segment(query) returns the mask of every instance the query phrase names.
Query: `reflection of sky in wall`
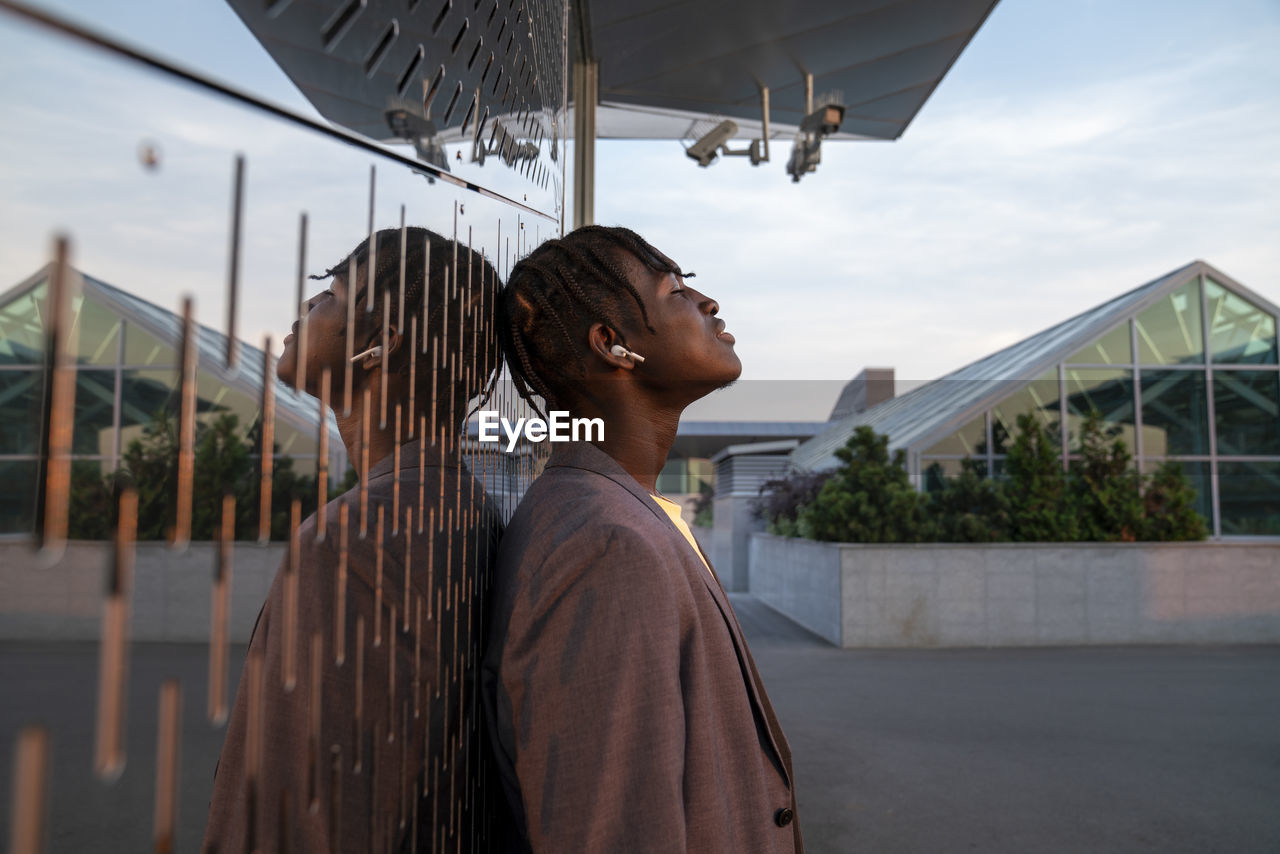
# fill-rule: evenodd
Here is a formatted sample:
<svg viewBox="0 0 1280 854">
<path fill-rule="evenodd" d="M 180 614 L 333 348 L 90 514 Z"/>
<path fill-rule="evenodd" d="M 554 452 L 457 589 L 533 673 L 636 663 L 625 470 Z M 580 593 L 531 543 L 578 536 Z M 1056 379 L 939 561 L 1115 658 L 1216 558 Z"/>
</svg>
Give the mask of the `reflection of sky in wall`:
<svg viewBox="0 0 1280 854">
<path fill-rule="evenodd" d="M 1264 0 L 1213 5 L 1146 0 L 1124 3 L 1007 0 L 1000 4 L 900 142 L 826 145 L 819 171 L 793 186 L 783 172 L 787 143 L 774 143 L 774 162 L 754 169 L 739 159 L 699 170 L 673 143 L 599 143 L 597 218 L 632 226 L 700 276 L 694 283 L 719 299 L 750 379 L 847 379 L 864 365 L 894 365 L 900 380 L 920 381 L 946 372 L 1199 257 L 1209 261 L 1268 298 L 1280 303 L 1280 66 L 1280 6 Z M 181 193 L 228 197 L 228 164 L 199 160 L 200 143 L 240 132 L 188 104 L 173 104 L 168 121 L 153 129 L 113 124 L 129 106 L 130 89 L 105 68 L 90 92 L 71 89 L 56 59 L 0 34 L 0 72 L 26 105 L 66 104 L 76 118 L 101 123 L 97 135 L 45 139 L 37 156 L 74 163 L 76 220 L 106 222 L 118 205 L 121 169 L 138 169 L 134 151 L 140 134 L 171 135 L 196 153 L 166 161 L 159 179 L 129 178 L 130 204 L 149 216 L 131 216 L 82 249 L 95 261 L 90 272 L 172 308 L 175 277 L 190 279 L 220 307 L 225 206 L 183 205 Z M 44 3 L 309 116 L 310 108 L 224 3 L 214 0 Z M 258 207 L 257 282 L 249 282 L 240 321 L 246 338 L 287 329 L 292 282 L 293 244 L 281 253 L 275 236 L 293 233 L 297 205 Z M 274 179 L 281 196 L 296 192 L 322 211 L 310 257 L 313 270 L 333 262 L 326 248 L 358 240 L 365 213 L 348 200 L 361 198 L 361 158 L 334 157 L 333 166 L 357 173 L 334 187 L 299 187 L 327 163 L 302 156 Z M 21 234 L 24 221 L 57 205 L 9 141 L 0 141 L 3 234 Z M 0 268 L 15 281 L 40 266 L 44 247 L 6 240 L 0 247 Z M 287 158 L 295 137 L 254 127 L 252 143 Z M 835 393 L 831 384 L 814 384 L 830 399 L 794 417 L 823 417 Z M 6 120 L 22 128 L 20 109 Z"/>
</svg>

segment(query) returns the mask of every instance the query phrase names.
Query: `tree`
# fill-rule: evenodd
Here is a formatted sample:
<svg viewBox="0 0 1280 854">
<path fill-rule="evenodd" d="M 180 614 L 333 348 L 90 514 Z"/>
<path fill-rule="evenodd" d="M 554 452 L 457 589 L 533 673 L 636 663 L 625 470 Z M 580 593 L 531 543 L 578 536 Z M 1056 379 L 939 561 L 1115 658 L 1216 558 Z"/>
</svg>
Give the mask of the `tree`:
<svg viewBox="0 0 1280 854">
<path fill-rule="evenodd" d="M 1100 414 L 1095 410 L 1087 415 L 1082 425 L 1080 459 L 1071 463 L 1071 495 L 1079 526 L 1078 539 L 1086 541 L 1136 541 L 1143 533 L 1143 506 L 1141 494 L 1141 479 L 1132 465 L 1132 456 L 1118 433 L 1118 428 L 1105 428 Z"/>
<path fill-rule="evenodd" d="M 1143 495 L 1144 522 L 1141 539 L 1153 541 L 1180 541 L 1205 539 L 1208 533 L 1206 521 L 1195 508 L 1196 492 L 1187 479 L 1179 463 L 1170 461 L 1163 464 L 1151 475 Z"/>
<path fill-rule="evenodd" d="M 803 536 L 826 541 L 873 543 L 918 542 L 929 540 L 931 532 L 925 513 L 926 500 L 911 484 L 905 468 L 905 455 L 900 449 L 890 459 L 887 436 L 877 435 L 872 428 L 864 425 L 857 428 L 845 447 L 835 451 L 841 464 L 822 486 L 814 500 L 801 508 L 798 515 L 798 529 Z"/>
<path fill-rule="evenodd" d="M 96 470 L 96 464 L 73 466 L 70 526 L 70 537 L 81 539 L 107 539 L 114 533 L 117 485 L 132 485 L 138 493 L 137 540 L 166 540 L 174 523 L 178 451 L 177 421 L 168 409 L 156 412 L 140 438 L 131 441 L 123 456 L 120 470 L 103 478 Z M 259 432 L 255 423 L 243 438 L 239 433 L 237 416 L 223 412 L 211 424 L 197 423 L 194 448 L 193 496 L 191 539 L 212 540 L 221 523 L 223 495 L 230 494 L 235 498 L 235 534 L 238 539 L 256 539 L 259 531 L 260 476 L 256 455 Z M 301 499 L 304 517 L 316 508 L 316 479 L 294 472 L 292 459 L 276 457 L 273 464 L 270 537 L 274 540 L 288 539 L 292 499 Z"/>
<path fill-rule="evenodd" d="M 793 471 L 783 478 L 770 480 L 761 485 L 758 496 L 752 503 L 754 514 L 764 520 L 770 533 L 790 537 L 800 536 L 798 524 L 798 514 L 803 506 L 814 500 L 824 483 L 831 476 L 830 472 Z"/>
<path fill-rule="evenodd" d="M 1059 457 L 1058 443 L 1047 436 L 1034 414 L 1024 414 L 1017 417 L 1018 433 L 1008 451 L 1005 462 L 1006 479 L 1003 488 L 1010 497 L 1010 540 L 1024 542 L 1065 542 L 1077 539 L 1079 531 L 1071 504 L 1066 475 Z"/>
<path fill-rule="evenodd" d="M 1010 497 L 1002 482 L 986 477 L 980 463 L 966 457 L 961 463 L 961 474 L 957 477 L 943 480 L 943 487 L 930 496 L 928 511 L 934 520 L 934 531 L 939 542 L 996 542 L 1008 540 L 1011 526 Z"/>
</svg>

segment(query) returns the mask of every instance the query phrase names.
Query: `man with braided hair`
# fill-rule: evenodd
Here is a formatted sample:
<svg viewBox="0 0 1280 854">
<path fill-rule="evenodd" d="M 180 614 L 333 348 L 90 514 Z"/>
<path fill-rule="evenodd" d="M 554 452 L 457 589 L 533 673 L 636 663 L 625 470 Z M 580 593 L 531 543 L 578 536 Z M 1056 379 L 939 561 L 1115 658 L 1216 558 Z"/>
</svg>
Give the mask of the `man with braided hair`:
<svg viewBox="0 0 1280 854">
<path fill-rule="evenodd" d="M 675 505 L 657 492 L 657 480 L 687 405 L 738 378 L 742 368 L 715 301 L 685 284 L 690 275 L 632 231 L 619 228 L 585 227 L 537 248 L 513 268 L 499 305 L 499 334 L 517 386 L 532 404 L 604 421 L 604 436 L 593 443 L 558 444 L 516 511 L 498 551 L 492 632 L 482 675 L 484 699 L 504 788 L 522 839 L 516 850 L 538 852 L 726 852 L 801 852 L 789 749 L 727 597 Z"/>
<path fill-rule="evenodd" d="M 295 322 L 276 367 L 281 380 L 329 403 L 361 483 L 301 523 L 258 617 L 216 774 L 202 851 L 325 852 L 501 851 L 505 806 L 496 786 L 477 697 L 483 618 L 501 521 L 459 454 L 468 401 L 486 392 L 499 358 L 492 322 L 499 285 L 494 268 L 477 253 L 422 228 L 381 230 L 321 277 L 331 285 L 305 305 L 305 328 Z"/>
</svg>

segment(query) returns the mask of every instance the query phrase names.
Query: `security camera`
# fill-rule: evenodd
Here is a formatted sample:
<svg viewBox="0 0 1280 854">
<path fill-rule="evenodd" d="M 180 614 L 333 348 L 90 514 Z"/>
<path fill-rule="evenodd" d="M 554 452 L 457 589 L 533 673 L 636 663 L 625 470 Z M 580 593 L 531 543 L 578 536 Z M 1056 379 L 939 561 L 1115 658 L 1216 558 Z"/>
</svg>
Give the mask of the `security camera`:
<svg viewBox="0 0 1280 854">
<path fill-rule="evenodd" d="M 845 110 L 844 106 L 833 103 L 824 105 L 804 118 L 800 125 L 801 131 L 808 134 L 814 134 L 820 137 L 830 135 L 838 131 L 843 121 Z"/>
<path fill-rule="evenodd" d="M 791 176 L 792 182 L 797 183 L 804 174 L 815 172 L 821 160 L 821 142 L 824 137 L 836 133 L 842 124 L 845 112 L 844 106 L 834 102 L 829 102 L 808 113 L 802 120 L 787 165 L 787 174 Z"/>
<path fill-rule="evenodd" d="M 692 159 L 696 160 L 700 166 L 707 167 L 717 158 L 718 150 L 722 149 L 728 154 L 728 141 L 738 133 L 738 126 L 734 121 L 726 119 L 686 149 L 686 155 Z"/>
</svg>

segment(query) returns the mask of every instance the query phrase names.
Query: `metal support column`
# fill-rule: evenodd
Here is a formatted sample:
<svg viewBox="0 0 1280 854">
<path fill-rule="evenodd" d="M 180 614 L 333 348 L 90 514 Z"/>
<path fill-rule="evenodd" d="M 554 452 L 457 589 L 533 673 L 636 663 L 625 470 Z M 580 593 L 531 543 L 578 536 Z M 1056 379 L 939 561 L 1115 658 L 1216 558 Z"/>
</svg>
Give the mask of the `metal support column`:
<svg viewBox="0 0 1280 854">
<path fill-rule="evenodd" d="M 575 228 L 594 223 L 594 198 L 596 115 L 598 96 L 598 63 L 593 60 L 575 62 L 573 66 L 574 158 L 574 192 L 573 207 Z"/>
</svg>

